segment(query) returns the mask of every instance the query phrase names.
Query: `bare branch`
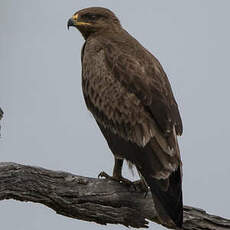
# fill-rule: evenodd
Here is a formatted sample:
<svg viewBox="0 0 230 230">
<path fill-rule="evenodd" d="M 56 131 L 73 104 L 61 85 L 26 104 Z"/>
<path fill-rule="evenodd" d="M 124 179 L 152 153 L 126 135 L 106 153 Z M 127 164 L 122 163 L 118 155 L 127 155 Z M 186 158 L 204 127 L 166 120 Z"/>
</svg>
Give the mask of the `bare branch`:
<svg viewBox="0 0 230 230">
<path fill-rule="evenodd" d="M 157 222 L 154 206 L 150 193 L 146 197 L 139 191 L 137 191 L 122 184 L 104 179 L 97 179 L 78 176 L 65 172 L 47 170 L 42 168 L 21 165 L 14 163 L 0 163 L 0 200 L 9 199 L 15 199 L 21 201 L 29 201 L 43 204 L 54 210 L 59 214 L 69 217 L 88 221 L 92 221 L 101 224 L 120 224 L 137 228 L 148 227 L 148 220 Z M 184 209 L 184 229 L 189 230 L 199 229 L 214 230 L 223 230 L 230 229 L 230 220 L 208 214 L 203 210 L 185 206 Z"/>
</svg>

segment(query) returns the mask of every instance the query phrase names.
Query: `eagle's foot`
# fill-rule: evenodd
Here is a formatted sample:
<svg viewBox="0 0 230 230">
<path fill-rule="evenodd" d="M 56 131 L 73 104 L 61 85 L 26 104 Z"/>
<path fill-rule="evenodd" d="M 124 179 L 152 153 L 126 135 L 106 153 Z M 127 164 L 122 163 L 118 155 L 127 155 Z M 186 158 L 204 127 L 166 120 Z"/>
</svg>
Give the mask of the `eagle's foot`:
<svg viewBox="0 0 230 230">
<path fill-rule="evenodd" d="M 116 181 L 120 183 L 122 183 L 129 186 L 133 186 L 135 189 L 136 190 L 135 186 L 133 182 L 121 176 L 114 176 L 116 175 L 112 176 L 109 175 L 105 172 L 103 171 L 99 173 L 98 178 L 105 178 L 111 180 Z"/>
<path fill-rule="evenodd" d="M 139 179 L 141 180 L 134 181 L 133 184 L 136 189 L 137 190 L 138 190 L 144 193 L 144 196 L 146 199 L 149 189 L 144 180 L 143 179 Z"/>
</svg>

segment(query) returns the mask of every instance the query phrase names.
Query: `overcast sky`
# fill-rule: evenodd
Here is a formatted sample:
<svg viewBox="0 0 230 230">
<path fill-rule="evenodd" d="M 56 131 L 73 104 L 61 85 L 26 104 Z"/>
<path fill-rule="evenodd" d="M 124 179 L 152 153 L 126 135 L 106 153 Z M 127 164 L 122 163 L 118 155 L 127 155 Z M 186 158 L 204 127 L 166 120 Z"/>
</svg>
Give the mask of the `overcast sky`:
<svg viewBox="0 0 230 230">
<path fill-rule="evenodd" d="M 80 51 L 84 41 L 79 32 L 73 29 L 68 32 L 66 28 L 67 19 L 77 10 L 90 6 L 100 6 L 109 8 L 116 13 L 124 27 L 160 60 L 169 78 L 179 105 L 184 125 L 184 135 L 179 138 L 184 170 L 183 187 L 185 204 L 205 209 L 211 213 L 229 218 L 230 190 L 229 176 L 230 172 L 229 134 L 230 126 L 229 122 L 230 112 L 229 104 L 230 46 L 229 14 L 230 0 L 195 0 L 191 1 L 179 0 L 155 0 L 151 1 L 123 0 L 66 0 L 0 0 L 0 105 L 6 113 L 2 125 L 2 137 L 0 141 L 1 161 L 8 161 L 44 167 L 50 169 L 67 171 L 80 175 L 96 177 L 101 170 L 111 173 L 113 166 L 113 157 L 94 120 L 85 107 L 81 89 Z M 43 205 L 10 201 L 0 201 L 1 229 L 34 230 L 48 229 L 63 230 L 89 229 L 100 230 L 108 229 L 113 230 L 126 229 L 120 226 L 110 225 L 106 227 L 61 216 Z M 157 230 L 164 228 L 155 224 L 149 224 Z M 124 175 L 131 176 L 126 169 Z"/>
</svg>

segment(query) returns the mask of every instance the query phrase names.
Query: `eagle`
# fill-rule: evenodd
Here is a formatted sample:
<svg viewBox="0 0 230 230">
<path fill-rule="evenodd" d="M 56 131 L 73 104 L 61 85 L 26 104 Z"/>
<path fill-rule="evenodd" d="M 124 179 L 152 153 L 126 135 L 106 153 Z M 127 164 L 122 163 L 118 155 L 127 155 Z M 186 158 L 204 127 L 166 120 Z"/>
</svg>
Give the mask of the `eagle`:
<svg viewBox="0 0 230 230">
<path fill-rule="evenodd" d="M 177 103 L 175 99 L 167 76 L 158 60 L 121 26 L 120 21 L 111 10 L 100 7 L 89 7 L 76 12 L 68 21 L 67 27 L 76 27 L 85 39 L 81 54 L 82 72 L 82 88 L 85 102 L 88 109 L 94 117 L 114 156 L 115 162 L 112 177 L 103 172 L 99 175 L 128 184 L 129 180 L 122 177 L 122 167 L 124 159 L 135 166 L 141 176 L 141 183 L 150 188 L 160 224 L 182 228 L 183 218 L 182 181 L 182 165 L 177 138 L 183 131 L 182 122 Z"/>
</svg>

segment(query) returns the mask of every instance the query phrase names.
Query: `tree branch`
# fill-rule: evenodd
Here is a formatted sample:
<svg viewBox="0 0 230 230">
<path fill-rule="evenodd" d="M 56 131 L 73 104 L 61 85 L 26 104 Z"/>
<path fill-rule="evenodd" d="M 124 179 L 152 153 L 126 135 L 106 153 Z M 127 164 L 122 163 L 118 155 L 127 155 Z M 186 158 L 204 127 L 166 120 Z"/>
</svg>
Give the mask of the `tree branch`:
<svg viewBox="0 0 230 230">
<path fill-rule="evenodd" d="M 157 222 L 153 201 L 150 193 L 145 197 L 140 191 L 129 188 L 126 185 L 104 179 L 97 179 L 78 176 L 65 172 L 48 170 L 41 168 L 21 165 L 14 163 L 0 163 L 0 200 L 9 199 L 15 199 L 21 201 L 29 201 L 43 204 L 54 210 L 59 214 L 69 217 L 88 221 L 92 221 L 101 224 L 120 224 L 137 228 L 144 227 L 148 227 L 147 219 L 151 221 Z M 221 230 L 230 229 L 230 220 L 208 214 L 203 210 L 186 206 L 184 208 L 184 225 L 183 229 L 190 230 L 197 230 L 201 229 L 212 230 Z"/>
</svg>

